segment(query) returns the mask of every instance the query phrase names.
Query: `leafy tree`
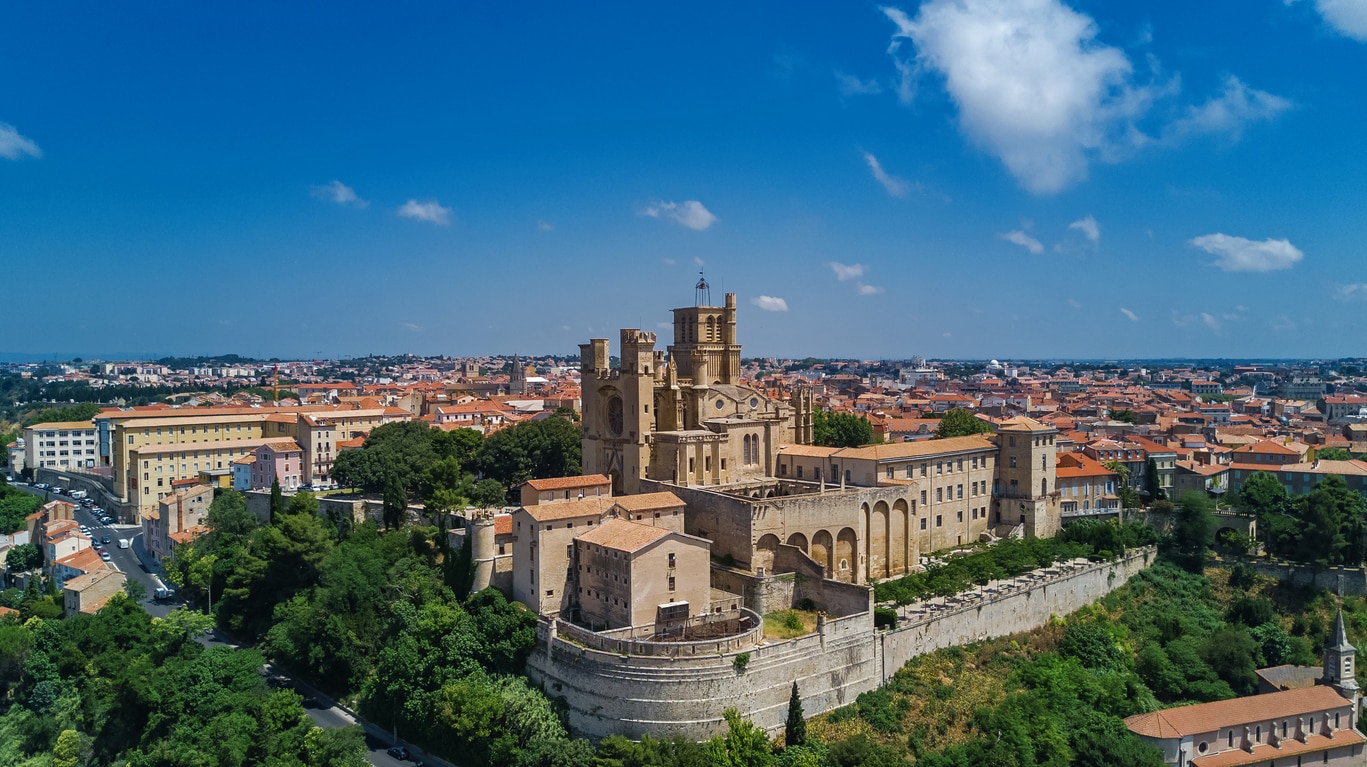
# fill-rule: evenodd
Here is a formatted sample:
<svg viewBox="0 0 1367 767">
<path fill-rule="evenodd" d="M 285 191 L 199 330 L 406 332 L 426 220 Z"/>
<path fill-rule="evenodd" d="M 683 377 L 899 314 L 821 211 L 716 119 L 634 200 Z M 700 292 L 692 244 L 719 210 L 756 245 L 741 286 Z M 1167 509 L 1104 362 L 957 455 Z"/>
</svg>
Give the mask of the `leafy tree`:
<svg viewBox="0 0 1367 767">
<path fill-rule="evenodd" d="M 748 720 L 743 718 L 735 708 L 727 708 L 723 713 L 728 729 L 725 735 L 716 736 L 707 744 L 711 762 L 717 767 L 771 767 L 776 762 L 768 739 L 761 729 Z"/>
<path fill-rule="evenodd" d="M 469 464 L 484 440 L 484 435 L 475 429 L 467 428 L 460 428 L 449 431 L 437 431 L 432 435 L 433 449 L 439 458 L 453 458 L 461 465 Z"/>
<path fill-rule="evenodd" d="M 1360 493 L 1350 490 L 1341 476 L 1329 475 L 1322 480 L 1300 500 L 1301 516 L 1304 525 L 1300 538 L 1298 554 L 1301 561 L 1324 566 L 1342 565 L 1355 566 L 1363 562 L 1363 518 L 1367 511 L 1367 500 Z"/>
<path fill-rule="evenodd" d="M 792 685 L 785 729 L 785 745 L 789 747 L 806 745 L 806 721 L 803 714 L 802 706 L 796 681 Z"/>
<path fill-rule="evenodd" d="M 856 447 L 874 443 L 873 427 L 866 417 L 845 413 L 837 413 L 818 410 L 813 413 L 813 440 L 816 445 L 832 447 Z"/>
<path fill-rule="evenodd" d="M 73 406 L 55 407 L 38 410 L 28 415 L 23 421 L 24 426 L 56 422 L 80 422 L 91 421 L 101 410 L 100 405 L 92 402 L 85 402 Z"/>
<path fill-rule="evenodd" d="M 478 508 L 485 509 L 502 505 L 505 500 L 506 493 L 502 484 L 493 479 L 485 479 L 475 483 L 469 500 Z"/>
<path fill-rule="evenodd" d="M 14 573 L 32 570 L 40 566 L 42 562 L 42 556 L 41 551 L 37 545 L 32 543 L 17 545 L 11 549 L 6 560 L 6 565 L 9 571 Z"/>
<path fill-rule="evenodd" d="M 391 486 L 398 486 L 405 494 L 418 490 L 423 473 L 438 457 L 434 444 L 439 432 L 423 421 L 401 421 L 378 426 L 368 435 L 361 449 L 340 452 L 334 464 L 333 474 L 340 483 L 372 492 L 388 491 Z M 458 449 L 453 445 L 447 445 L 452 452 Z"/>
<path fill-rule="evenodd" d="M 579 429 L 572 421 L 557 416 L 541 420 L 524 422 L 496 432 L 485 439 L 473 459 L 472 465 L 484 478 L 496 480 L 502 484 L 511 503 L 517 502 L 514 492 L 517 486 L 530 479 L 551 478 L 577 475 L 581 473 L 581 437 Z"/>
<path fill-rule="evenodd" d="M 1138 424 L 1138 416 L 1131 410 L 1122 408 L 1112 410 L 1110 414 L 1110 420 L 1132 424 Z"/>
<path fill-rule="evenodd" d="M 1353 455 L 1347 450 L 1343 448 L 1326 447 L 1317 449 L 1314 454 L 1315 460 L 1349 460 L 1353 459 Z"/>
<path fill-rule="evenodd" d="M 1269 517 L 1286 513 L 1289 507 L 1289 499 L 1285 488 L 1275 475 L 1264 471 L 1258 471 L 1251 474 L 1241 486 L 1235 498 L 1235 504 L 1240 511 L 1257 516 L 1260 525 Z"/>
<path fill-rule="evenodd" d="M 1170 546 L 1187 568 L 1195 572 L 1200 570 L 1205 557 L 1212 547 L 1215 521 L 1214 516 L 1215 502 L 1205 493 L 1198 491 L 1186 491 L 1180 496 L 1176 522 L 1170 535 Z"/>
<path fill-rule="evenodd" d="M 274 524 L 285 511 L 285 504 L 280 484 L 277 478 L 272 481 L 270 493 L 269 513 L 271 523 Z"/>
<path fill-rule="evenodd" d="M 941 418 L 936 433 L 936 438 L 939 439 L 993 433 L 993 427 L 988 423 L 976 417 L 971 411 L 955 408 L 945 412 Z"/>
</svg>

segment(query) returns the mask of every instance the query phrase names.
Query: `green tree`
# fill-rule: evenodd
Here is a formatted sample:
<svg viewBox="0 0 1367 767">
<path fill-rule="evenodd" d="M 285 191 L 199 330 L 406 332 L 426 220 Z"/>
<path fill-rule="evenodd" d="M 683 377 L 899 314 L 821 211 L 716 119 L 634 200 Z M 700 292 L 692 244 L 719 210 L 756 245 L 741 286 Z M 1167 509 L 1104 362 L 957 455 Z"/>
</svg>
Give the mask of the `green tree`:
<svg viewBox="0 0 1367 767">
<path fill-rule="evenodd" d="M 816 445 L 832 447 L 856 447 L 874 443 L 873 426 L 866 417 L 847 413 L 830 412 L 823 410 L 816 410 L 813 415 L 813 440 Z"/>
<path fill-rule="evenodd" d="M 84 749 L 81 735 L 77 730 L 67 729 L 61 732 L 53 748 L 51 767 L 77 767 L 81 764 Z"/>
<path fill-rule="evenodd" d="M 1256 515 L 1261 526 L 1266 519 L 1276 515 L 1286 514 L 1289 507 L 1289 497 L 1283 484 L 1271 472 L 1255 471 L 1242 484 L 1234 500 L 1236 507 L 1244 513 Z"/>
<path fill-rule="evenodd" d="M 31 426 L 36 424 L 58 422 L 80 422 L 91 421 L 101 410 L 100 405 L 90 402 L 84 402 L 73 406 L 55 407 L 37 410 L 29 414 L 23 421 L 24 426 Z"/>
<path fill-rule="evenodd" d="M 971 411 L 955 408 L 945 412 L 941 418 L 936 433 L 936 438 L 939 439 L 993 433 L 993 427 L 988 423 L 976 417 Z"/>
<path fill-rule="evenodd" d="M 1122 408 L 1112 410 L 1110 414 L 1110 420 L 1132 424 L 1138 424 L 1138 416 L 1131 410 Z"/>
<path fill-rule="evenodd" d="M 1298 558 L 1304 562 L 1325 566 L 1345 565 L 1356 566 L 1363 561 L 1363 518 L 1367 511 L 1367 500 L 1358 492 L 1350 490 L 1341 476 L 1331 475 L 1321 480 L 1312 490 L 1300 499 L 1300 514 L 1303 524 L 1298 550 Z"/>
<path fill-rule="evenodd" d="M 776 763 L 770 742 L 762 730 L 747 719 L 743 718 L 735 708 L 728 708 L 723 712 L 728 728 L 726 735 L 715 736 L 708 745 L 711 762 L 715 767 L 771 767 Z"/>
<path fill-rule="evenodd" d="M 432 436 L 434 453 L 440 458 L 454 458 L 460 466 L 469 464 L 484 440 L 484 434 L 472 428 L 460 428 L 449 431 L 436 431 Z"/>
<path fill-rule="evenodd" d="M 1189 570 L 1199 572 L 1205 557 L 1212 547 L 1215 522 L 1214 515 L 1215 503 L 1206 493 L 1192 490 L 1182 493 L 1178 502 L 1177 519 L 1170 534 L 1170 545 L 1174 552 Z"/>
<path fill-rule="evenodd" d="M 1314 451 L 1314 460 L 1353 460 L 1353 456 L 1348 450 L 1341 448 L 1325 447 L 1327 448 L 1319 448 Z"/>
<path fill-rule="evenodd" d="M 510 504 L 517 501 L 514 491 L 517 486 L 530 479 L 551 478 L 577 475 L 581 473 L 581 436 L 579 427 L 569 420 L 561 417 L 552 417 L 541 420 L 524 422 L 496 432 L 485 439 L 471 463 L 483 478 L 496 480 L 503 485 Z"/>
<path fill-rule="evenodd" d="M 16 573 L 32 570 L 42 565 L 42 558 L 41 551 L 37 545 L 32 543 L 17 545 L 11 549 L 6 560 L 6 567 L 12 573 Z"/>
<path fill-rule="evenodd" d="M 806 722 L 803 712 L 797 684 L 794 680 L 791 691 L 785 728 L 785 747 L 802 746 L 806 744 Z"/>
<path fill-rule="evenodd" d="M 504 503 L 506 494 L 503 485 L 494 479 L 485 479 L 475 483 L 470 496 L 470 500 L 477 508 L 484 509 L 502 505 Z"/>
<path fill-rule="evenodd" d="M 285 504 L 281 487 L 277 478 L 272 481 L 270 493 L 269 511 L 270 521 L 273 525 L 285 511 Z"/>
</svg>

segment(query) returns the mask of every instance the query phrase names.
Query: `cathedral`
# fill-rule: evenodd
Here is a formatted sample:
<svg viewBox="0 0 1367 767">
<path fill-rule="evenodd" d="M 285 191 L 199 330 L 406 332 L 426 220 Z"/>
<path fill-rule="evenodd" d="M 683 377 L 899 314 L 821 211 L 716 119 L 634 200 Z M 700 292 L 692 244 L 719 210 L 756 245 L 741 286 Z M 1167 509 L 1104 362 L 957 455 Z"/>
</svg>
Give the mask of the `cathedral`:
<svg viewBox="0 0 1367 767">
<path fill-rule="evenodd" d="M 608 477 L 613 496 L 668 491 L 686 503 L 685 533 L 710 541 L 712 556 L 754 576 L 793 571 L 795 567 L 818 568 L 824 578 L 857 584 L 914 571 L 922 554 L 1004 535 L 1051 536 L 1060 528 L 1054 429 L 1022 416 L 1005 422 L 994 435 L 844 448 L 812 446 L 812 394 L 799 388 L 788 401 L 774 400 L 741 381 L 735 294 L 726 294 L 724 306 L 708 306 L 706 283 L 700 280 L 695 306 L 673 309 L 673 344 L 657 351 L 655 334 L 635 328 L 620 331 L 619 366 L 611 367 L 608 338 L 581 344 L 583 472 Z"/>
<path fill-rule="evenodd" d="M 683 485 L 724 485 L 774 474 L 778 445 L 811 442 L 810 397 L 799 397 L 796 405 L 774 401 L 740 381 L 740 346 L 736 340 L 736 294 L 728 293 L 723 307 L 698 305 L 674 310 L 674 342 L 665 351 L 656 349 L 656 334 L 634 328 L 620 331 L 620 366 L 609 367 L 609 339 L 594 339 L 580 346 L 583 412 L 583 468 L 585 473 L 611 477 L 614 494 L 639 493 L 642 478 Z"/>
</svg>

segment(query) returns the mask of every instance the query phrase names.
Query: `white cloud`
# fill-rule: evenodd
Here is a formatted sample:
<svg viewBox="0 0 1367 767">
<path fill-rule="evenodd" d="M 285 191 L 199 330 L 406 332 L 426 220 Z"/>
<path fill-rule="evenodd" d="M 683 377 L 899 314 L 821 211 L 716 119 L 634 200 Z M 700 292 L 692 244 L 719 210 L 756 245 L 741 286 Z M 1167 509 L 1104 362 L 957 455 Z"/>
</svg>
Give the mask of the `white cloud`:
<svg viewBox="0 0 1367 767">
<path fill-rule="evenodd" d="M 1184 117 L 1176 121 L 1169 127 L 1167 134 L 1168 139 L 1205 134 L 1226 134 L 1238 139 L 1244 126 L 1255 121 L 1269 120 L 1292 107 L 1292 103 L 1287 99 L 1249 87 L 1236 77 L 1227 76 L 1222 91 L 1202 105 L 1190 107 Z"/>
<path fill-rule="evenodd" d="M 1139 318 L 1136 313 L 1127 308 L 1122 307 L 1118 310 L 1130 320 L 1134 322 L 1138 322 Z"/>
<path fill-rule="evenodd" d="M 908 184 L 903 180 L 886 172 L 877 158 L 872 154 L 866 151 L 862 153 L 875 180 L 879 182 L 890 196 L 901 198 L 907 196 Z"/>
<path fill-rule="evenodd" d="M 678 262 L 672 258 L 661 258 L 660 260 L 662 264 L 669 266 L 674 266 Z"/>
<path fill-rule="evenodd" d="M 1085 217 L 1069 224 L 1069 230 L 1075 229 L 1081 231 L 1092 244 L 1099 244 L 1100 236 L 1099 224 L 1090 214 Z"/>
<path fill-rule="evenodd" d="M 1202 312 L 1182 314 L 1174 309 L 1171 316 L 1173 324 L 1183 327 L 1199 322 L 1215 333 L 1221 333 L 1223 329 L 1221 322 L 1216 316 L 1209 312 Z"/>
<path fill-rule="evenodd" d="M 318 199 L 332 202 L 345 207 L 347 206 L 361 208 L 367 207 L 369 202 L 358 197 L 354 189 L 335 179 L 328 184 L 311 187 L 311 196 Z"/>
<path fill-rule="evenodd" d="M 539 231 L 550 231 L 554 230 L 554 225 L 551 224 L 538 218 L 536 226 Z"/>
<path fill-rule="evenodd" d="M 449 225 L 451 209 L 441 206 L 436 200 L 420 203 L 415 199 L 410 199 L 396 211 L 399 216 L 428 222 L 443 226 Z"/>
<path fill-rule="evenodd" d="M 914 19 L 898 8 L 881 8 L 896 27 L 888 50 L 900 79 L 897 95 L 906 103 L 914 97 L 917 77 L 931 72 L 940 77 L 958 109 L 960 130 L 973 142 L 998 158 L 1023 187 L 1035 194 L 1054 194 L 1086 178 L 1092 161 L 1116 162 L 1155 142 L 1138 124 L 1152 113 L 1157 100 L 1176 97 L 1180 91 L 1180 77 L 1162 78 L 1161 65 L 1151 56 L 1146 59 L 1153 82 L 1138 83 L 1133 63 L 1122 49 L 1100 42 L 1096 21 L 1057 0 L 925 0 Z M 1207 133 L 1237 134 L 1250 122 L 1269 119 L 1292 106 L 1286 99 L 1251 88 L 1230 75 L 1219 94 L 1155 131 L 1168 143 Z M 1322 2 L 1363 2 L 1359 0 L 1318 0 Z"/>
<path fill-rule="evenodd" d="M 701 257 L 694 256 L 693 260 L 694 264 L 700 268 L 706 265 L 704 261 Z"/>
<path fill-rule="evenodd" d="M 1082 304 L 1076 300 L 1071 298 L 1066 299 L 1066 303 L 1074 309 L 1078 309 L 1082 308 Z"/>
<path fill-rule="evenodd" d="M 861 282 L 857 284 L 857 292 L 861 295 L 874 295 L 883 293 L 884 291 L 883 287 L 870 285 Z"/>
<path fill-rule="evenodd" d="M 402 322 L 398 324 L 403 328 L 411 332 L 422 332 L 422 327 L 415 323 L 409 322 Z"/>
<path fill-rule="evenodd" d="M 1347 284 L 1339 286 L 1334 290 L 1334 295 L 1337 300 L 1344 301 L 1367 301 L 1367 283 L 1357 283 L 1355 284 Z"/>
<path fill-rule="evenodd" d="M 765 311 L 778 312 L 788 312 L 788 307 L 786 302 L 783 298 L 764 295 L 760 295 L 751 299 L 751 303 L 757 307 Z"/>
<path fill-rule="evenodd" d="M 1362 0 L 1316 0 L 1315 7 L 1324 19 L 1339 32 L 1361 42 L 1367 42 L 1367 3 Z"/>
<path fill-rule="evenodd" d="M 1304 254 L 1285 239 L 1275 240 L 1270 238 L 1258 243 L 1244 238 L 1215 233 L 1194 238 L 1188 243 L 1218 257 L 1213 264 L 1226 272 L 1266 272 L 1291 268 L 1303 259 Z"/>
<path fill-rule="evenodd" d="M 706 209 L 699 201 L 689 200 L 682 203 L 668 202 L 656 202 L 641 211 L 640 215 L 671 220 L 683 226 L 698 231 L 705 230 L 718 220 L 716 216 Z"/>
<path fill-rule="evenodd" d="M 19 133 L 15 127 L 6 123 L 0 122 L 0 157 L 11 160 L 17 160 L 23 157 L 41 158 L 43 153 L 36 143 Z"/>
<path fill-rule="evenodd" d="M 845 264 L 837 262 L 828 262 L 827 265 L 831 267 L 838 281 L 846 281 L 852 279 L 856 279 L 864 275 L 866 268 L 863 264 Z"/>
<path fill-rule="evenodd" d="M 845 96 L 868 95 L 874 95 L 882 92 L 882 86 L 874 79 L 864 81 L 854 76 L 846 74 L 837 70 L 834 74 L 836 78 L 840 93 Z"/>
<path fill-rule="evenodd" d="M 1121 50 L 1096 41 L 1097 27 L 1093 20 L 1055 0 L 927 0 L 913 20 L 897 7 L 881 9 L 897 27 L 888 50 L 904 83 L 899 92 L 904 98 L 914 93 L 914 84 L 905 81 L 930 70 L 943 76 L 946 88 L 959 109 L 960 126 L 969 138 L 1001 159 L 1013 176 L 1030 191 L 1039 194 L 1054 193 L 1086 177 L 1090 155 L 1112 153 L 1118 144 L 1131 142 L 1134 121 L 1146 111 L 1153 96 L 1149 89 L 1131 84 L 1132 64 Z M 910 41 L 915 49 L 914 59 L 901 51 L 903 41 Z"/>
<path fill-rule="evenodd" d="M 1039 254 L 1043 252 L 1044 247 L 1040 241 L 1032 237 L 1023 231 L 1019 230 L 1009 232 L 998 235 L 1003 239 L 1025 248 L 1033 254 Z"/>
</svg>

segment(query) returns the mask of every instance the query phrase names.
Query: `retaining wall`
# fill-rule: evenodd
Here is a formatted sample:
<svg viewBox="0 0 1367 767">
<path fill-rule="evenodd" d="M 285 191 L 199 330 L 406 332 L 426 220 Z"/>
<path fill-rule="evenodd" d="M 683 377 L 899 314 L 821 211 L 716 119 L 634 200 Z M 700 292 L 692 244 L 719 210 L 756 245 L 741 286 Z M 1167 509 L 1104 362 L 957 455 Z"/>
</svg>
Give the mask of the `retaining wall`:
<svg viewBox="0 0 1367 767">
<path fill-rule="evenodd" d="M 1260 573 L 1277 578 L 1283 582 L 1301 586 L 1315 586 L 1324 588 L 1340 596 L 1367 596 L 1367 571 L 1360 567 L 1356 568 L 1343 567 L 1315 568 L 1306 565 L 1287 562 L 1254 561 L 1249 564 Z"/>
<path fill-rule="evenodd" d="M 1031 630 L 1044 625 L 1054 616 L 1065 616 L 1101 598 L 1147 567 L 1156 555 L 1154 546 L 1133 551 L 1117 560 L 1095 563 L 1085 568 L 1055 576 L 1030 587 L 978 602 L 965 604 L 919 620 L 899 622 L 898 628 L 883 633 L 878 637 L 884 664 L 882 678 L 885 682 L 908 661 L 917 656 L 950 646 L 956 646 Z"/>
<path fill-rule="evenodd" d="M 63 486 L 73 490 L 77 489 L 84 490 L 95 500 L 97 504 L 115 516 L 121 524 L 134 524 L 140 521 L 132 517 L 132 512 L 109 487 L 111 480 L 98 475 L 64 471 L 48 468 L 37 468 L 34 473 L 34 482 L 43 482 Z"/>
<path fill-rule="evenodd" d="M 576 734 L 599 738 L 618 733 L 628 737 L 681 735 L 697 741 L 725 731 L 723 710 L 733 706 L 770 733 L 783 728 L 792 683 L 797 680 L 807 713 L 815 714 L 852 703 L 860 693 L 876 688 L 880 682 L 879 648 L 873 640 L 872 614 L 866 613 L 846 618 L 824 621 L 819 633 L 747 649 L 743 668 L 736 663 L 739 651 L 691 657 L 629 656 L 596 651 L 567 642 L 544 621 L 538 625 L 538 649 L 528 661 L 528 676 L 541 683 L 552 698 L 563 698 L 568 708 L 570 726 Z"/>
<path fill-rule="evenodd" d="M 597 738 L 617 733 L 633 738 L 679 734 L 700 741 L 725 730 L 722 710 L 732 706 L 768 732 L 776 732 L 784 726 L 792 682 L 797 681 L 807 716 L 814 716 L 854 702 L 859 694 L 877 688 L 910 658 L 938 649 L 1037 628 L 1054 616 L 1064 616 L 1104 596 L 1153 562 L 1154 548 L 1135 551 L 1120 559 L 1095 564 L 974 605 L 949 610 L 886 632 L 876 632 L 867 589 L 846 584 L 822 583 L 826 600 L 852 606 L 860 589 L 865 609 L 843 618 L 822 619 L 816 634 L 750 648 L 743 669 L 735 662 L 739 652 L 677 657 L 627 655 L 583 647 L 560 636 L 558 625 L 545 620 L 538 624 L 538 646 L 528 662 L 527 672 L 553 698 L 562 698 L 567 706 L 570 726 L 576 734 Z M 729 572 L 717 567 L 713 575 Z"/>
</svg>

